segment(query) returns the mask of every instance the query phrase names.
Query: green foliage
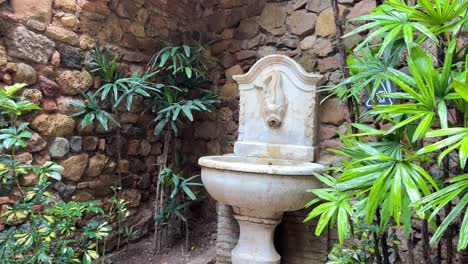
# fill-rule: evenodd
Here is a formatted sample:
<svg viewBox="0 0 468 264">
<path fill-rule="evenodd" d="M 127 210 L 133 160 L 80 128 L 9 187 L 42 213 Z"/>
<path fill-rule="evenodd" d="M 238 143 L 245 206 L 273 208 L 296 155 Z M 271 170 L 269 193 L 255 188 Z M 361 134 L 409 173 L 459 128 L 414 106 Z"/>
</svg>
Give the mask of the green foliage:
<svg viewBox="0 0 468 264">
<path fill-rule="evenodd" d="M 0 130 L 0 142 L 4 152 L 0 157 L 0 196 L 10 196 L 14 186 L 18 187 L 19 196 L 13 203 L 4 205 L 1 216 L 5 221 L 4 230 L 0 231 L 0 258 L 4 264 L 23 263 L 89 263 L 98 258 L 97 243 L 108 236 L 112 228 L 103 217 L 105 213 L 101 207 L 99 201 L 75 202 L 59 202 L 57 196 L 48 190 L 51 180 L 61 180 L 62 167 L 52 162 L 47 162 L 41 166 L 23 164 L 15 161 L 15 152 L 27 146 L 27 140 L 32 136 L 28 129 L 28 123 L 17 124 L 17 117 L 24 111 L 40 109 L 35 105 L 14 94 L 26 85 L 15 85 L 5 87 L 0 93 L 0 113 L 8 118 L 9 127 Z M 19 185 L 18 178 L 29 173 L 37 175 L 37 182 L 35 186 L 23 188 Z M 88 216 L 92 214 L 92 219 Z"/>
<path fill-rule="evenodd" d="M 184 45 L 182 46 L 177 46 L 173 47 L 169 46 L 162 49 L 152 57 L 148 65 L 155 70 L 160 71 L 167 71 L 174 75 L 182 74 L 186 75 L 189 79 L 194 77 L 205 76 L 207 69 L 203 61 L 203 57 L 201 56 L 201 52 L 206 48 L 201 45 Z"/>
<path fill-rule="evenodd" d="M 351 195 L 334 188 L 336 185 L 336 179 L 329 175 L 326 175 L 314 174 L 321 182 L 330 187 L 331 188 L 310 190 L 318 198 L 316 198 L 305 205 L 306 209 L 321 201 L 322 203 L 314 208 L 308 215 L 304 222 L 309 221 L 318 216 L 321 215 L 315 231 L 315 235 L 319 236 L 327 225 L 329 223 L 336 223 L 338 230 L 338 236 L 340 244 L 342 245 L 345 239 L 350 236 L 350 231 L 348 218 L 352 216 L 354 213 L 349 201 Z"/>
<path fill-rule="evenodd" d="M 200 175 L 196 175 L 186 179 L 179 174 L 174 172 L 172 169 L 167 167 L 161 170 L 160 174 L 157 180 L 166 189 L 171 191 L 167 193 L 165 200 L 168 201 L 164 205 L 162 209 L 159 213 L 155 215 L 155 221 L 162 222 L 168 221 L 173 215 L 182 221 L 186 221 L 183 211 L 190 203 L 190 201 L 198 199 L 197 193 L 192 190 L 192 186 L 202 186 L 202 184 L 192 181 Z M 185 198 L 188 197 L 189 199 Z"/>
<path fill-rule="evenodd" d="M 93 55 L 91 61 L 87 62 L 85 65 L 90 72 L 97 75 L 102 81 L 109 82 L 114 81 L 118 79 L 122 76 L 122 72 L 117 66 L 117 62 L 119 58 L 118 54 L 114 54 L 114 56 L 112 56 L 110 51 L 106 48 L 100 48 L 99 44 L 96 41 L 93 50 L 92 49 Z"/>
<path fill-rule="evenodd" d="M 120 127 L 120 123 L 109 113 L 101 108 L 93 94 L 89 93 L 85 94 L 83 92 L 82 97 L 86 98 L 86 102 L 78 101 L 76 100 L 71 102 L 72 105 L 83 110 L 71 115 L 71 117 L 77 117 L 83 115 L 84 116 L 81 122 L 81 127 L 86 127 L 92 124 L 96 120 L 101 124 L 103 128 L 107 131 L 109 127 L 108 124 L 109 120 L 116 125 Z"/>
<path fill-rule="evenodd" d="M 0 129 L 0 141 L 1 141 L 0 145 L 0 149 L 4 148 L 5 149 L 9 149 L 23 147 L 23 148 L 27 146 L 27 142 L 26 142 L 32 135 L 29 131 L 25 130 L 29 124 L 30 123 L 23 123 L 17 127 L 10 127 L 2 129 Z"/>
<path fill-rule="evenodd" d="M 168 47 L 164 48 L 153 57 L 149 65 L 157 72 L 166 73 L 163 79 L 165 86 L 162 93 L 156 96 L 151 102 L 149 108 L 156 116 L 154 134 L 159 134 L 166 129 L 172 131 L 176 136 L 178 131 L 178 125 L 182 123 L 182 116 L 192 122 L 194 121 L 193 112 L 211 112 L 218 101 L 216 95 L 202 88 L 207 82 L 205 74 L 206 68 L 203 61 L 202 51 L 204 47 L 200 45 L 191 46 L 185 45 L 180 47 Z"/>
<path fill-rule="evenodd" d="M 94 93 L 90 92 L 82 95 L 87 102 L 74 101 L 72 104 L 82 110 L 77 113 L 73 114 L 72 117 L 84 115 L 81 123 L 84 127 L 91 125 L 96 120 L 107 131 L 109 128 L 109 121 L 120 127 L 117 116 L 112 116 L 111 112 L 116 113 L 119 106 L 125 103 L 125 109 L 130 112 L 134 96 L 139 95 L 149 98 L 158 94 L 164 85 L 152 82 L 150 79 L 155 77 L 156 72 L 146 72 L 142 74 L 138 72 L 134 72 L 130 77 L 125 77 L 122 72 L 116 66 L 119 57 L 116 53 L 112 58 L 109 50 L 100 48 L 96 42 L 92 60 L 87 65 L 91 72 L 94 73 L 96 78 L 104 82 Z"/>
<path fill-rule="evenodd" d="M 448 186 L 435 193 L 429 195 L 418 203 L 425 205 L 419 210 L 422 212 L 430 211 L 431 213 L 430 219 L 432 219 L 448 204 L 461 197 L 456 205 L 446 217 L 442 223 L 438 228 L 431 239 L 431 244 L 436 244 L 440 240 L 450 224 L 452 224 L 457 216 L 464 214 L 464 215 L 460 229 L 461 231 L 457 248 L 460 250 L 468 247 L 468 214 L 467 210 L 468 200 L 468 174 L 464 174 L 450 179 Z"/>
<path fill-rule="evenodd" d="M 468 247 L 467 174 L 457 175 L 457 168 L 444 167 L 443 160 L 458 151 L 460 170 L 465 170 L 468 157 L 468 83 L 468 59 L 466 46 L 457 46 L 458 36 L 466 32 L 468 2 L 462 1 L 423 0 L 413 6 L 401 0 L 387 0 L 370 14 L 353 20 L 369 22 L 348 33 L 345 37 L 370 30 L 368 35 L 351 53 L 347 61 L 350 76 L 334 87 L 321 89 L 339 97 L 341 101 L 348 99 L 357 104 L 365 91 L 375 103 L 371 109 L 360 114 L 360 105 L 354 105 L 358 121 L 363 117 L 374 122 L 374 126 L 361 123 L 352 124 L 357 132 L 339 136 L 345 146 L 330 151 L 345 157 L 342 167 L 334 169 L 334 175 L 318 176 L 328 187 L 310 191 L 318 197 L 307 205 L 318 204 L 311 212 L 306 220 L 320 217 L 315 234 L 320 235 L 326 226 L 338 228 L 339 242 L 330 255 L 333 263 L 366 263 L 365 256 L 358 248 L 344 246 L 345 238 L 357 238 L 353 228 L 358 223 L 379 227 L 371 232 L 377 240 L 402 224 L 406 235 L 410 235 L 412 214 L 428 221 L 436 230 L 431 240 L 431 244 L 436 244 L 450 225 L 454 224 L 457 218 L 461 218 L 460 235 L 457 248 L 461 250 Z M 385 95 L 393 99 L 395 105 L 377 105 L 376 94 L 378 86 L 389 85 L 390 80 L 398 86 L 398 90 Z M 430 173 L 427 168 L 437 165 L 433 163 L 433 156 L 438 156 L 438 165 L 448 172 L 441 179 Z M 462 125 L 449 121 L 450 111 L 456 108 L 464 114 Z M 435 218 L 450 204 L 455 204 L 451 211 L 437 228 Z M 438 54 L 430 54 L 422 43 L 438 46 Z M 379 128 L 381 123 L 388 124 L 386 129 Z M 408 66 L 409 74 L 405 73 L 404 66 Z M 461 53 L 466 56 L 459 60 Z"/>
<path fill-rule="evenodd" d="M 190 100 L 183 99 L 184 92 L 177 89 L 173 89 L 165 88 L 162 97 L 157 97 L 152 101 L 153 105 L 152 110 L 157 113 L 155 119 L 156 125 L 154 130 L 155 134 L 160 134 L 165 127 L 170 127 L 174 134 L 178 133 L 177 124 L 182 123 L 181 118 L 183 114 L 190 122 L 194 121 L 193 112 L 198 111 L 203 111 L 210 112 L 214 109 L 213 104 L 217 103 L 218 101 L 215 95 L 209 92 L 202 91 L 203 95 L 198 98 Z"/>
<path fill-rule="evenodd" d="M 11 86 L 6 86 L 0 89 L 0 103 L 1 115 L 7 115 L 11 120 L 17 116 L 21 115 L 24 111 L 35 110 L 40 110 L 40 107 L 28 101 L 24 100 L 20 100 L 19 96 L 15 93 L 25 87 L 28 84 L 15 84 Z"/>
<path fill-rule="evenodd" d="M 340 244 L 334 245 L 328 256 L 327 264 L 359 264 L 374 263 L 375 259 L 375 249 L 376 245 L 375 243 L 375 239 L 372 239 L 378 228 L 377 226 L 373 225 L 368 226 L 364 224 L 355 224 L 353 230 L 357 240 L 353 241 L 350 241 L 346 248 L 343 248 Z"/>
</svg>

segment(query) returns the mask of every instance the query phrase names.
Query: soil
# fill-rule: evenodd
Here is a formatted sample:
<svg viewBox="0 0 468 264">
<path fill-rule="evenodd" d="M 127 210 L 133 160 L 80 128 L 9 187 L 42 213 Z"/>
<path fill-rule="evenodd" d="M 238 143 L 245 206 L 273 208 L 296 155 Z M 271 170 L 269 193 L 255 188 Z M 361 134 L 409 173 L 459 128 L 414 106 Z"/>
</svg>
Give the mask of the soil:
<svg viewBox="0 0 468 264">
<path fill-rule="evenodd" d="M 185 245 L 185 239 L 178 241 L 175 246 L 171 247 L 167 253 L 160 255 L 154 255 L 152 248 L 152 234 L 135 243 L 131 243 L 124 246 L 124 249 L 109 254 L 106 263 L 110 264 L 184 264 L 191 263 L 208 264 L 210 261 L 198 261 L 198 259 L 207 259 L 206 255 L 211 255 L 214 250 L 216 242 L 216 220 L 211 220 L 208 222 L 204 221 L 198 221 L 198 223 L 192 223 L 192 228 L 190 228 L 190 248 L 188 252 L 184 249 Z"/>
</svg>

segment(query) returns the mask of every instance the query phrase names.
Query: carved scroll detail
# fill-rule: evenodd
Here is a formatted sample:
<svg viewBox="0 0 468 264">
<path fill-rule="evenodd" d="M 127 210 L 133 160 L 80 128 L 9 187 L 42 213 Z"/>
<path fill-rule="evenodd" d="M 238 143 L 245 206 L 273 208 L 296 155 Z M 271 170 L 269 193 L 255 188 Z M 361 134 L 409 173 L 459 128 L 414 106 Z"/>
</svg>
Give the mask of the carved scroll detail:
<svg viewBox="0 0 468 264">
<path fill-rule="evenodd" d="M 269 127 L 276 128 L 281 126 L 287 106 L 287 100 L 282 87 L 281 82 L 281 73 L 278 71 L 271 71 L 265 79 L 262 84 L 255 84 L 255 86 L 262 89 L 264 94 L 263 105 L 264 117 Z"/>
</svg>

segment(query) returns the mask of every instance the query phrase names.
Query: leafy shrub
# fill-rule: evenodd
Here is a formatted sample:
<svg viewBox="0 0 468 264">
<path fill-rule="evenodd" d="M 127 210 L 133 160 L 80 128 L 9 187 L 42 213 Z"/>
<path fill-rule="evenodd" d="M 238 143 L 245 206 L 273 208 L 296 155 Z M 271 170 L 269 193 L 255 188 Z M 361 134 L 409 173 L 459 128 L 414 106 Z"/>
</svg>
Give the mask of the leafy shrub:
<svg viewBox="0 0 468 264">
<path fill-rule="evenodd" d="M 0 146 L 4 151 L 0 158 L 0 195 L 6 197 L 14 197 L 15 201 L 3 205 L 3 213 L 2 217 L 5 221 L 5 225 L 0 225 L 0 258 L 3 263 L 92 263 L 92 259 L 98 259 L 98 243 L 107 237 L 112 229 L 109 223 L 109 217 L 100 206 L 100 201 L 74 202 L 60 202 L 57 196 L 48 190 L 51 180 L 61 180 L 62 167 L 52 162 L 48 162 L 41 166 L 23 164 L 15 161 L 15 155 L 22 148 L 26 147 L 31 134 L 28 130 L 28 123 L 18 123 L 18 117 L 25 111 L 37 110 L 41 108 L 16 95 L 15 93 L 27 85 L 21 84 L 16 84 L 12 86 L 5 86 L 0 92 L 0 110 L 3 117 L 8 121 L 3 124 L 4 128 L 0 130 Z M 34 187 L 23 188 L 19 183 L 19 177 L 32 173 L 37 176 L 37 182 Z"/>
<path fill-rule="evenodd" d="M 468 18 L 467 13 L 468 1 L 456 1 L 424 0 L 412 5 L 399 0 L 387 0 L 370 14 L 354 19 L 369 22 L 348 33 L 345 37 L 372 29 L 368 36 L 353 50 L 347 60 L 350 76 L 337 85 L 323 89 L 339 97 L 341 101 L 353 102 L 357 121 L 350 132 L 340 137 L 345 146 L 330 151 L 347 158 L 343 165 L 333 169 L 334 175 L 318 175 L 319 179 L 326 184 L 327 188 L 310 191 L 319 197 L 309 204 L 323 203 L 312 209 L 307 219 L 320 218 L 315 234 L 320 235 L 326 226 L 338 227 L 339 247 L 345 251 L 349 249 L 344 244 L 345 239 L 356 237 L 353 227 L 354 223 L 364 223 L 368 225 L 378 225 L 377 229 L 371 232 L 375 240 L 382 242 L 382 252 L 373 253 L 378 257 L 383 253 L 384 263 L 389 263 L 389 250 L 385 248 L 390 232 L 402 226 L 407 238 L 412 234 L 412 216 L 416 215 L 423 219 L 423 226 L 429 224 L 436 230 L 430 242 L 435 246 L 458 216 L 462 218 L 458 243 L 459 251 L 468 247 L 468 214 L 466 210 L 468 203 L 468 176 L 460 172 L 467 171 L 466 162 L 468 155 L 467 130 L 468 110 L 468 59 L 466 46 L 457 46 L 457 41 L 462 31 L 466 32 Z M 381 95 L 391 98 L 397 103 L 393 105 L 377 105 L 377 88 L 394 81 L 399 90 Z M 373 101 L 372 109 L 364 111 L 358 103 L 364 91 Z M 462 122 L 449 122 L 450 110 L 457 110 Z M 437 46 L 438 54 L 432 54 L 425 50 L 425 42 Z M 449 154 L 458 158 L 459 168 L 449 166 Z M 429 168 L 437 164 L 444 176 L 432 175 Z M 373 126 L 364 123 L 361 118 L 376 120 Z M 426 227 L 422 237 L 429 237 Z M 382 129 L 380 124 L 388 124 L 389 128 Z M 403 66 L 408 66 L 409 72 L 402 70 Z M 452 240 L 448 236 L 447 243 L 451 246 Z M 341 263 L 358 263 L 351 260 Z M 444 220 L 440 223 L 436 220 L 440 217 Z M 465 57 L 459 61 L 459 54 Z M 432 162 L 437 155 L 437 163 Z M 453 155 L 458 149 L 458 156 Z M 428 258 L 427 250 L 424 257 Z"/>
</svg>

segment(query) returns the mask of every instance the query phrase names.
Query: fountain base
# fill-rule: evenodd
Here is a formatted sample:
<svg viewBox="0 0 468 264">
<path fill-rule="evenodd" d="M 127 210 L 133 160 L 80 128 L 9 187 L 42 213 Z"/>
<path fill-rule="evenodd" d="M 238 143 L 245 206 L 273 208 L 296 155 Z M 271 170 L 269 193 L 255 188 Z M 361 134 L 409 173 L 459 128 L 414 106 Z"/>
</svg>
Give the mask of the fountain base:
<svg viewBox="0 0 468 264">
<path fill-rule="evenodd" d="M 276 227 L 281 221 L 281 217 L 276 219 L 257 218 L 257 217 L 234 214 L 234 217 L 239 224 L 240 230 L 239 242 L 232 251 L 232 264 L 280 264 L 281 257 L 277 252 L 274 246 L 274 232 Z"/>
</svg>

